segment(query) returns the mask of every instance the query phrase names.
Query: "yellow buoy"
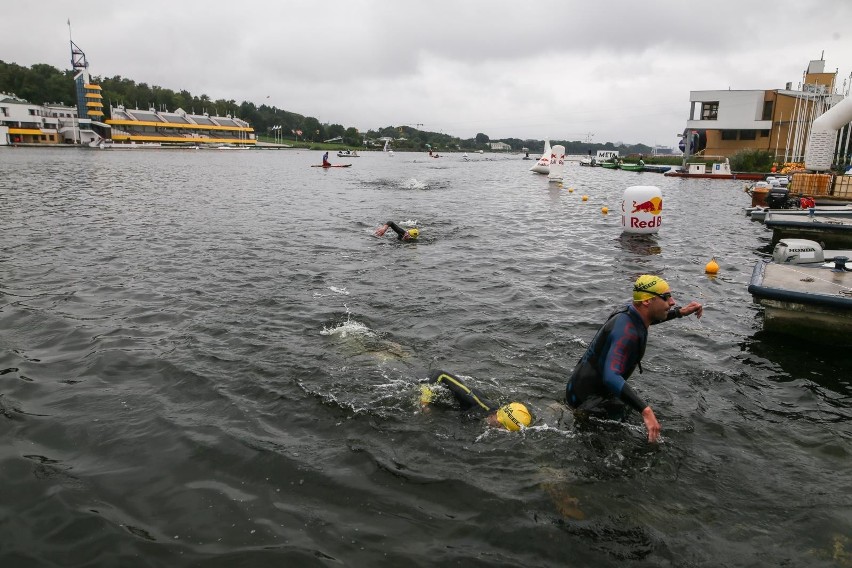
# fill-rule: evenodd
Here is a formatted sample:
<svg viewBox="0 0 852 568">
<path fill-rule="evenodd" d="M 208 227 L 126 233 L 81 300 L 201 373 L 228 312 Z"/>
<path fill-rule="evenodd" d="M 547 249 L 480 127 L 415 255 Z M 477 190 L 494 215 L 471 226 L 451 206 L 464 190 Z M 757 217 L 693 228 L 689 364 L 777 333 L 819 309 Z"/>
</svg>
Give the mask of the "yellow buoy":
<svg viewBox="0 0 852 568">
<path fill-rule="evenodd" d="M 714 275 L 718 273 L 719 269 L 719 264 L 715 261 L 715 257 L 713 257 L 710 262 L 707 263 L 705 267 L 705 272 L 708 274 Z"/>
<path fill-rule="evenodd" d="M 582 198 L 583 201 L 587 201 L 588 200 L 588 196 L 587 195 L 583 195 Z"/>
<path fill-rule="evenodd" d="M 608 209 L 605 205 L 601 210 L 604 215 L 608 214 Z"/>
<path fill-rule="evenodd" d="M 568 189 L 569 193 L 573 193 L 574 189 L 572 188 L 570 188 Z"/>
</svg>

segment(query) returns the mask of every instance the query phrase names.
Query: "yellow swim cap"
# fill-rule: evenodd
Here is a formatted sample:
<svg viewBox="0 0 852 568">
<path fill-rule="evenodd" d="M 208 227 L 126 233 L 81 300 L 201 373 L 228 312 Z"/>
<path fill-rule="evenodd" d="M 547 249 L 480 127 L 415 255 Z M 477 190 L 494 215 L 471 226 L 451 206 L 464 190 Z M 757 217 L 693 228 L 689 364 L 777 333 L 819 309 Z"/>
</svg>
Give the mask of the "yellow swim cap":
<svg viewBox="0 0 852 568">
<path fill-rule="evenodd" d="M 412 228 L 407 231 L 411 239 L 417 239 L 419 235 L 419 230 L 416 228 Z"/>
<path fill-rule="evenodd" d="M 520 430 L 521 425 L 528 427 L 532 421 L 532 416 L 526 406 L 520 403 L 512 402 L 499 408 L 496 414 L 497 419 L 507 430 L 514 431 Z"/>
<path fill-rule="evenodd" d="M 635 282 L 633 288 L 633 300 L 637 302 L 651 299 L 657 294 L 662 294 L 669 291 L 670 288 L 666 281 L 657 276 L 651 275 L 641 275 Z"/>
</svg>

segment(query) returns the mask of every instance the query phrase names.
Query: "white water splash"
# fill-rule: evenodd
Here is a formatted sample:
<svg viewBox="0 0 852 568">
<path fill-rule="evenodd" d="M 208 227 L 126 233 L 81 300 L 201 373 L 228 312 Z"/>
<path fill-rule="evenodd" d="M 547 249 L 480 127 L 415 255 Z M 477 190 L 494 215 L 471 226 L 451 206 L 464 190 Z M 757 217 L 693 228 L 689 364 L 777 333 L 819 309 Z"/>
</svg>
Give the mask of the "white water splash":
<svg viewBox="0 0 852 568">
<path fill-rule="evenodd" d="M 419 181 L 414 178 L 411 178 L 403 183 L 402 185 L 404 189 L 419 190 L 425 189 L 428 187 L 426 183 Z"/>
<path fill-rule="evenodd" d="M 376 334 L 365 325 L 359 322 L 347 319 L 347 321 L 335 327 L 324 327 L 320 334 L 327 336 L 333 336 L 345 338 L 350 336 L 357 337 L 374 337 Z"/>
</svg>

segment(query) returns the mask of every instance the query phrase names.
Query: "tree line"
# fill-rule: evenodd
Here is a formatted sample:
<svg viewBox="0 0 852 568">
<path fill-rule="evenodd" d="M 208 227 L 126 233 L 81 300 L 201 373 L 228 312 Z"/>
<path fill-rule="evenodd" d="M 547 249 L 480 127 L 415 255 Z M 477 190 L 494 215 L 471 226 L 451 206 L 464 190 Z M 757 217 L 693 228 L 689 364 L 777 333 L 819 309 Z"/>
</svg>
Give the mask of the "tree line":
<svg viewBox="0 0 852 568">
<path fill-rule="evenodd" d="M 447 134 L 420 130 L 410 126 L 387 126 L 360 132 L 355 128 L 337 124 L 322 124 L 316 117 L 302 115 L 264 104 L 257 105 L 252 102 L 221 99 L 212 100 L 205 94 L 197 96 L 185 90 L 177 91 L 128 79 L 120 76 L 108 77 L 92 76 L 93 82 L 101 86 L 107 115 L 111 106 L 123 105 L 127 108 L 154 109 L 158 111 L 173 111 L 179 108 L 191 114 L 207 113 L 218 116 L 230 115 L 249 122 L 260 140 L 286 140 L 316 142 L 339 138 L 344 146 L 358 148 L 368 145 L 380 146 L 379 138 L 392 137 L 394 150 L 437 150 L 490 151 L 489 142 L 505 142 L 516 152 L 526 148 L 533 155 L 543 152 L 544 141 L 512 138 L 492 139 L 484 133 L 478 133 L 474 138 L 464 139 Z M 72 106 L 76 105 L 72 70 L 60 70 L 47 64 L 34 64 L 30 68 L 0 60 L 0 92 L 15 95 L 34 104 L 62 103 Z M 552 145 L 563 144 L 567 154 L 593 154 L 600 150 L 618 150 L 622 155 L 635 154 L 651 154 L 652 148 L 643 144 L 632 145 L 561 140 L 551 140 Z"/>
</svg>

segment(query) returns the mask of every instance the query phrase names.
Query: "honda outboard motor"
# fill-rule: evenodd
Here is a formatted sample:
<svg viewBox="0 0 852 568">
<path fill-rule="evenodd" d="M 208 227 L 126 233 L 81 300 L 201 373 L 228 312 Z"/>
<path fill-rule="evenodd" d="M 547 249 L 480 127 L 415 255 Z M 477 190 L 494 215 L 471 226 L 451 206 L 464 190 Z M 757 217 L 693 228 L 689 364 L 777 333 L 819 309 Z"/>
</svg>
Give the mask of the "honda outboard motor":
<svg viewBox="0 0 852 568">
<path fill-rule="evenodd" d="M 773 250 L 772 260 L 779 264 L 796 264 L 825 263 L 824 252 L 820 244 L 814 241 L 803 239 L 788 238 L 779 240 Z"/>
</svg>

